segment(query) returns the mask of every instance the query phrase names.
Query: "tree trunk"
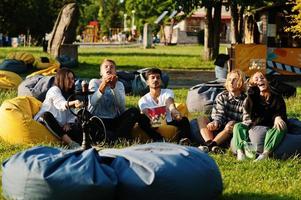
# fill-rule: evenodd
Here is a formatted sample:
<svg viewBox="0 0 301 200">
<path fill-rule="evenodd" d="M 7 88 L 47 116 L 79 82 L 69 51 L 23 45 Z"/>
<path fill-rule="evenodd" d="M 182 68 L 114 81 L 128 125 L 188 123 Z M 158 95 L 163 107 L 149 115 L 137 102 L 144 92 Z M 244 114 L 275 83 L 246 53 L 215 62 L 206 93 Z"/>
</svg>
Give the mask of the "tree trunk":
<svg viewBox="0 0 301 200">
<path fill-rule="evenodd" d="M 206 15 L 205 19 L 204 34 L 204 59 L 207 60 L 212 60 L 213 54 L 213 27 L 212 10 L 212 6 L 207 6 L 209 7 L 205 8 Z"/>
<path fill-rule="evenodd" d="M 239 33 L 238 38 L 238 42 L 239 40 L 241 44 L 243 42 L 244 32 L 244 18 L 243 14 L 244 16 L 245 7 L 243 6 L 241 6 L 239 10 L 239 30 L 238 35 Z"/>
<path fill-rule="evenodd" d="M 244 21 L 243 16 L 245 8 L 244 6 L 238 6 L 236 2 L 232 2 L 231 5 L 231 29 L 233 30 L 232 32 L 231 43 L 235 43 L 234 44 L 238 43 L 242 43 L 243 39 L 244 31 Z"/>
<path fill-rule="evenodd" d="M 174 23 L 174 19 L 171 19 L 171 21 L 169 33 L 169 39 L 168 44 L 171 45 L 172 43 L 173 31 Z"/>
<path fill-rule="evenodd" d="M 48 51 L 51 55 L 55 57 L 59 56 L 59 51 L 62 44 L 71 44 L 75 41 L 76 37 L 76 30 L 78 22 L 79 12 L 78 7 L 76 3 L 72 3 L 65 5 L 61 10 L 55 23 L 53 30 L 52 30 L 50 39 L 48 43 Z"/>
<path fill-rule="evenodd" d="M 238 28 L 238 11 L 237 4 L 232 2 L 230 7 L 231 11 L 231 31 L 232 29 L 231 38 L 231 43 L 234 44 L 238 43 L 238 31 L 239 33 Z"/>
<path fill-rule="evenodd" d="M 220 41 L 220 35 L 221 17 L 221 11 L 222 5 L 221 1 L 219 1 L 215 4 L 214 8 L 214 12 L 213 29 L 214 29 L 213 34 L 213 57 L 211 58 L 215 59 L 218 55 L 219 53 Z"/>
</svg>

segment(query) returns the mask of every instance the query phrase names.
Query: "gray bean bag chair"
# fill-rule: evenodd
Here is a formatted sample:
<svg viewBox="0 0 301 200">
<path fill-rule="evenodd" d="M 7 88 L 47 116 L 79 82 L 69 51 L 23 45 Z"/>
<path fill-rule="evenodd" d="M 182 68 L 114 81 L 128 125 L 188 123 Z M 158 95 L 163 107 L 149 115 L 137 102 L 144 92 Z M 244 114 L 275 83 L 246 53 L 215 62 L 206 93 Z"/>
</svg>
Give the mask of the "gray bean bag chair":
<svg viewBox="0 0 301 200">
<path fill-rule="evenodd" d="M 280 159 L 286 159 L 293 156 L 300 154 L 301 154 L 301 123 L 299 120 L 295 119 L 289 119 L 288 122 L 288 131 L 283 140 L 273 153 L 273 157 Z M 264 126 L 258 126 L 251 128 L 249 131 L 249 137 L 251 142 L 255 145 L 257 149 L 257 153 L 261 153 L 263 152 L 264 140 L 266 132 L 268 128 Z M 234 147 L 233 142 L 231 142 L 231 149 L 235 154 L 236 150 Z"/>
<path fill-rule="evenodd" d="M 119 179 L 117 199 L 126 200 L 140 199 L 147 200 L 186 200 L 215 199 L 223 192 L 222 179 L 218 167 L 213 159 L 209 155 L 204 153 L 197 148 L 167 143 L 149 143 L 151 144 L 139 145 L 123 149 L 107 149 L 100 151 L 101 157 L 105 156 L 115 158 L 111 165 L 115 170 Z"/>
<path fill-rule="evenodd" d="M 93 149 L 85 151 L 70 151 L 47 147 L 35 147 L 16 154 L 2 164 L 2 186 L 3 196 L 7 199 L 18 199 L 29 200 L 36 199 L 63 200 L 70 199 L 74 200 L 93 199 L 107 199 L 105 200 L 115 199 L 116 188 L 117 184 L 117 177 L 115 171 L 108 165 L 106 165 L 103 159 L 99 157 L 98 153 Z"/>
<path fill-rule="evenodd" d="M 46 96 L 46 94 L 50 87 L 52 87 L 52 86 L 54 82 L 54 76 L 46 76 L 40 75 L 37 75 L 27 78 L 23 81 L 21 83 L 18 87 L 18 96 L 32 96 L 43 102 Z"/>
</svg>

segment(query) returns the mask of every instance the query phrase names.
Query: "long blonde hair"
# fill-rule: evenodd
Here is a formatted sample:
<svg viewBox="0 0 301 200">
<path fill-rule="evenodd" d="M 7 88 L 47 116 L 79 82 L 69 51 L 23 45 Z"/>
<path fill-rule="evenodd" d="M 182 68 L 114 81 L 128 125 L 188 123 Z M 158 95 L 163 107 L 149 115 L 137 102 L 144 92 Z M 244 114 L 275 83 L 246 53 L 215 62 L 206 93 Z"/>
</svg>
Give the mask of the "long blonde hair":
<svg viewBox="0 0 301 200">
<path fill-rule="evenodd" d="M 225 83 L 225 87 L 229 92 L 230 78 L 229 80 L 230 76 L 230 75 L 235 74 L 239 75 L 238 76 L 238 78 L 237 85 L 238 87 L 241 92 L 245 92 L 246 91 L 246 87 L 245 80 L 246 80 L 245 75 L 242 71 L 238 69 L 235 69 L 231 71 L 227 74 L 227 78 Z"/>
</svg>

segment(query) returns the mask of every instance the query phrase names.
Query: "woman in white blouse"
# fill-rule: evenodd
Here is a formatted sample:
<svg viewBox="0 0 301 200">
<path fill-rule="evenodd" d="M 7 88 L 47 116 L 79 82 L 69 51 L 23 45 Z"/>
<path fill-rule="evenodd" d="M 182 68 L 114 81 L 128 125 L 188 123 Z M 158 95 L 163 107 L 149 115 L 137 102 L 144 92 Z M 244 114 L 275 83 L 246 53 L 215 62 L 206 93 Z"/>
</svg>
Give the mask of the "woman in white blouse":
<svg viewBox="0 0 301 200">
<path fill-rule="evenodd" d="M 67 144 L 71 148 L 77 148 L 81 146 L 77 143 L 81 141 L 82 136 L 81 131 L 75 123 L 75 116 L 69 111 L 68 106 L 77 108 L 82 106 L 82 102 L 78 100 L 69 101 L 69 106 L 67 100 L 70 95 L 73 94 L 75 86 L 75 75 L 70 69 L 62 68 L 56 74 L 54 84 L 48 91 L 46 94 L 46 97 L 41 107 L 41 110 L 36 114 L 35 119 L 43 124 L 57 137 L 61 139 L 63 143 Z"/>
</svg>

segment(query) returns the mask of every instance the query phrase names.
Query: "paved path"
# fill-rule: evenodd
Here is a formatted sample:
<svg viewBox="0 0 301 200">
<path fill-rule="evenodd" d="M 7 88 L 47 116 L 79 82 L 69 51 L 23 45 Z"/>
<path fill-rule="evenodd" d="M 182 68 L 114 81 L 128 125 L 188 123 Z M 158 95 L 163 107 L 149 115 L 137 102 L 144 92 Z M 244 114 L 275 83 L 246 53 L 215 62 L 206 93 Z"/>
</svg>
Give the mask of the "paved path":
<svg viewBox="0 0 301 200">
<path fill-rule="evenodd" d="M 163 72 L 166 72 L 169 76 L 170 80 L 169 81 L 169 87 L 172 88 L 189 88 L 197 84 L 206 82 L 210 81 L 215 80 L 215 76 L 214 71 L 194 70 L 163 70 Z"/>
<path fill-rule="evenodd" d="M 216 80 L 214 71 L 194 70 L 162 70 L 165 72 L 169 75 L 170 80 L 169 81 L 169 87 L 172 88 L 189 88 L 200 83 Z M 283 76 L 273 76 L 280 80 L 288 84 L 292 85 L 296 87 L 301 87 L 301 76 L 285 76 L 281 75 Z"/>
</svg>

